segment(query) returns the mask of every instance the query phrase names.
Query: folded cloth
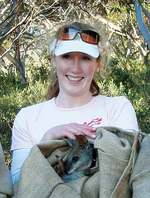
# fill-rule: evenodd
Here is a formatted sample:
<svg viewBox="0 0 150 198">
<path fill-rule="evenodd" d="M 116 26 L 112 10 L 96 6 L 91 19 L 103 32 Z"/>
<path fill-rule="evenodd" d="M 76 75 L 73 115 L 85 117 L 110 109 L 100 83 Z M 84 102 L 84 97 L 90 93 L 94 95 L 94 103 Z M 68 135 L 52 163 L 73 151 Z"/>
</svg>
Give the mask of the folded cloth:
<svg viewBox="0 0 150 198">
<path fill-rule="evenodd" d="M 125 131 L 121 130 L 122 129 L 103 127 L 102 129 L 101 127 L 97 129 L 97 137 L 95 141 L 94 146 L 98 149 L 99 167 L 100 180 L 99 183 L 99 197 L 102 198 L 129 198 L 131 197 L 131 193 L 129 189 L 129 179 L 131 172 L 132 167 L 134 163 L 135 158 L 138 135 Z"/>
<path fill-rule="evenodd" d="M 0 198 L 5 198 L 12 195 L 13 191 L 12 193 L 12 183 L 10 174 L 9 170 L 6 166 L 4 161 L 4 157 L 2 147 L 0 143 Z"/>
<path fill-rule="evenodd" d="M 98 170 L 97 172 L 92 175 L 93 176 L 88 177 L 88 179 L 83 183 L 81 191 L 82 198 L 88 198 L 86 197 L 93 198 L 99 198 L 99 187 L 100 175 Z"/>
<path fill-rule="evenodd" d="M 131 180 L 130 180 L 133 190 L 133 198 L 149 198 L 150 196 L 150 135 L 148 135 L 144 137 L 141 143 L 141 148 L 140 146 L 139 154 L 136 161 L 135 166 L 133 170 L 133 172 L 131 176 Z"/>
<path fill-rule="evenodd" d="M 15 194 L 14 198 L 47 198 L 51 197 L 60 198 L 60 197 L 64 198 L 68 196 L 68 194 L 70 198 L 80 198 L 80 195 L 74 190 L 69 186 L 67 186 L 55 171 L 52 167 L 47 159 L 43 154 L 44 152 L 47 156 L 47 152 L 45 149 L 45 145 L 42 147 L 40 144 L 41 151 L 38 146 L 34 146 L 31 150 L 31 151 L 28 157 L 23 165 L 21 173 L 21 177 L 18 185 L 18 189 Z M 63 142 L 61 141 L 55 142 L 58 147 L 58 142 L 60 142 L 60 146 L 62 147 Z M 64 144 L 65 146 L 65 141 Z"/>
</svg>

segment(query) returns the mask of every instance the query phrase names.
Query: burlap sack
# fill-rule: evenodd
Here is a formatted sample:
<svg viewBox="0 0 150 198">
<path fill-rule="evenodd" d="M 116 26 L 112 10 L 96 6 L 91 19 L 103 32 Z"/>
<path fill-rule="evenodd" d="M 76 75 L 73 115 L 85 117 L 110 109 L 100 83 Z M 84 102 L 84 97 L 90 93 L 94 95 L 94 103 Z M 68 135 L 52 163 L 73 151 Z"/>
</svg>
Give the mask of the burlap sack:
<svg viewBox="0 0 150 198">
<path fill-rule="evenodd" d="M 95 141 L 95 148 L 99 149 L 98 150 L 99 164 L 99 175 L 100 173 L 99 190 L 100 191 L 99 196 L 101 198 L 129 198 L 131 197 L 131 193 L 129 187 L 129 179 L 131 172 L 132 167 L 134 163 L 135 157 L 137 140 L 137 136 L 134 134 L 126 132 L 116 128 L 99 128 L 97 131 L 97 137 Z"/>
<path fill-rule="evenodd" d="M 137 160 L 134 167 L 133 172 L 131 176 L 131 183 L 133 190 L 133 198 L 149 198 L 150 196 L 150 135 L 147 135 L 143 140 L 141 144 L 141 146 Z"/>
<path fill-rule="evenodd" d="M 100 175 L 98 170 L 97 172 L 92 175 L 93 176 L 88 177 L 88 179 L 84 182 L 82 186 L 81 193 L 82 198 L 88 198 L 86 197 L 95 198 L 99 198 L 99 189 L 100 191 L 99 187 Z"/>
<path fill-rule="evenodd" d="M 136 135 L 130 134 L 115 128 L 105 128 L 107 127 L 97 129 L 97 137 L 94 143 L 95 148 L 98 150 L 99 168 L 95 174 L 93 171 L 93 175 L 87 176 L 82 176 L 81 178 L 65 183 L 56 171 L 57 166 L 61 169 L 62 164 L 57 160 L 67 156 L 68 152 L 68 146 L 65 140 L 51 140 L 46 143 L 42 143 L 38 145 L 33 147 L 28 158 L 26 160 L 23 166 L 21 173 L 21 177 L 20 181 L 18 185 L 18 189 L 14 197 L 15 198 L 51 198 L 55 197 L 84 198 L 130 198 L 130 193 L 128 183 L 129 176 L 131 171 L 131 168 L 134 163 L 136 146 Z M 103 136 L 99 135 L 103 133 Z"/>
<path fill-rule="evenodd" d="M 11 196 L 13 192 L 12 191 L 12 183 L 10 173 L 4 162 L 4 157 L 2 147 L 0 143 L 0 198 L 4 198 L 9 197 Z"/>
<path fill-rule="evenodd" d="M 44 152 L 46 156 L 47 155 L 51 153 L 55 148 L 55 146 L 51 148 L 51 149 L 47 151 L 46 147 L 50 145 L 52 143 L 45 145 L 47 144 L 40 145 L 39 147 L 35 146 L 32 149 L 28 157 L 23 165 L 21 173 L 21 177 L 18 185 L 18 189 L 15 194 L 14 198 L 48 198 L 50 197 L 61 198 L 59 197 L 66 198 L 69 194 L 70 198 L 80 198 L 80 195 L 73 189 L 69 186 L 65 184 L 52 167 L 47 159 L 44 155 Z M 61 147 L 66 145 L 66 143 L 60 140 L 56 141 L 55 142 L 57 146 L 57 147 Z M 41 150 L 39 148 L 40 146 Z"/>
</svg>

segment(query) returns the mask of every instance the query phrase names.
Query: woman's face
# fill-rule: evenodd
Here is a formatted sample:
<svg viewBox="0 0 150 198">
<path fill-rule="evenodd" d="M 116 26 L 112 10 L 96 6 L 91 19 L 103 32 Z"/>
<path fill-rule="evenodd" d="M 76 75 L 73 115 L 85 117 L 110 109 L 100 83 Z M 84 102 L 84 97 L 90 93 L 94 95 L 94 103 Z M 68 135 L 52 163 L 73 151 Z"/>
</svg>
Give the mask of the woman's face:
<svg viewBox="0 0 150 198">
<path fill-rule="evenodd" d="M 60 91 L 59 94 L 63 94 L 71 96 L 82 96 L 90 93 L 90 86 L 95 72 L 99 65 L 97 59 L 93 58 L 90 56 L 86 54 L 78 52 L 73 52 L 65 54 L 58 56 L 56 56 L 55 59 L 57 75 L 59 83 L 59 87 Z"/>
</svg>

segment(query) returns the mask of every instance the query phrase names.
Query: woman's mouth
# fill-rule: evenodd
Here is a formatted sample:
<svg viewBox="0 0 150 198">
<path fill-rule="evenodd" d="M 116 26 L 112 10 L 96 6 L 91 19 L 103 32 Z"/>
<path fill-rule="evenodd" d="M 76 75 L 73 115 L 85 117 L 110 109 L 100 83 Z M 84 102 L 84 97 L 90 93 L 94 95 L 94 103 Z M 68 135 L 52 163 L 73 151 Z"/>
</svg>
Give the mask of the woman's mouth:
<svg viewBox="0 0 150 198">
<path fill-rule="evenodd" d="M 78 76 L 66 75 L 67 79 L 72 82 L 79 82 L 83 80 L 84 78 L 85 77 Z"/>
</svg>

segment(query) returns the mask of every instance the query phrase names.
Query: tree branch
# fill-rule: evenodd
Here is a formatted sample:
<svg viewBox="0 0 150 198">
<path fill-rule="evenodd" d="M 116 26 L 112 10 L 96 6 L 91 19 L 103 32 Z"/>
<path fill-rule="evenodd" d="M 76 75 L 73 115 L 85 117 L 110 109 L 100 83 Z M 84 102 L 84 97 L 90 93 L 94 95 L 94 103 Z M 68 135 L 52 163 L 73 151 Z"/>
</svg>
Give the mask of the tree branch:
<svg viewBox="0 0 150 198">
<path fill-rule="evenodd" d="M 10 34 L 14 31 L 25 22 L 26 22 L 26 21 L 30 16 L 32 12 L 32 10 L 30 10 L 27 15 L 27 16 L 22 19 L 19 23 L 8 31 L 4 36 L 0 37 L 0 41 L 2 41 L 4 39 Z"/>
</svg>

